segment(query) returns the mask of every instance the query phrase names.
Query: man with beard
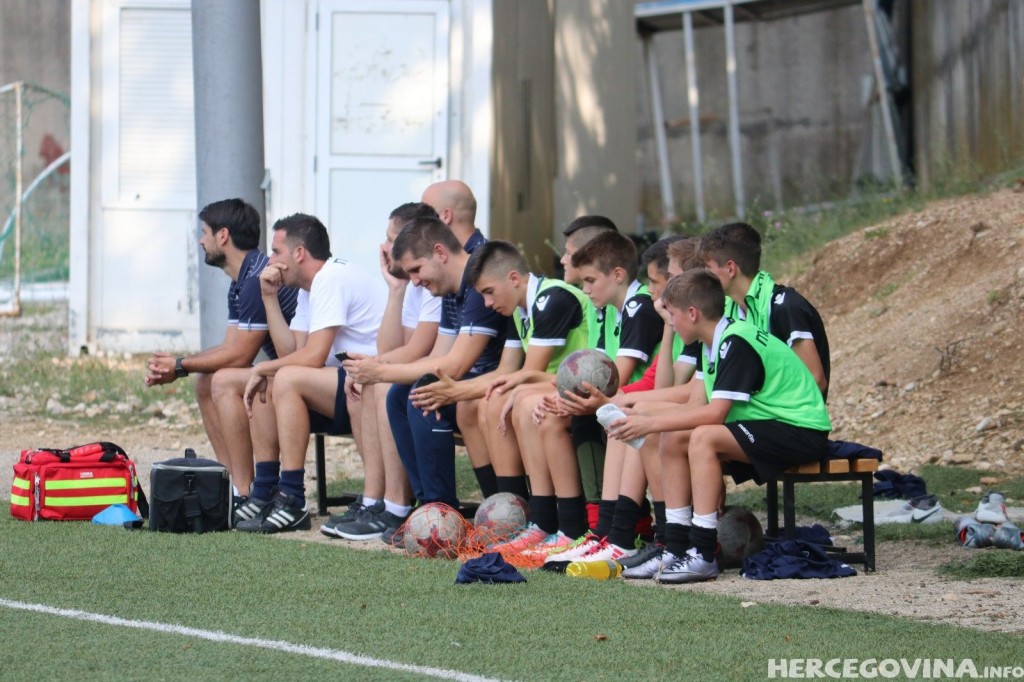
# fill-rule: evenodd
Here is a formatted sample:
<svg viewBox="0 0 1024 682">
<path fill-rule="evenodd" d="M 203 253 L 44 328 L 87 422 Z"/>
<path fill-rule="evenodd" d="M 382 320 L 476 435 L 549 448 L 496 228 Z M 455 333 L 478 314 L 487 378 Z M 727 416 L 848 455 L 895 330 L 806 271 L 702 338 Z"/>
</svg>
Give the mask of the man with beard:
<svg viewBox="0 0 1024 682">
<path fill-rule="evenodd" d="M 225 368 L 250 367 L 261 348 L 271 360 L 278 357 L 268 331 L 268 324 L 258 276 L 270 260 L 258 248 L 260 240 L 260 216 L 257 209 L 236 197 L 212 203 L 203 208 L 199 214 L 202 225 L 199 243 L 204 251 L 206 264 L 221 268 L 232 280 L 228 295 L 228 322 L 223 342 L 193 355 L 176 356 L 165 352 L 156 352 L 148 359 L 145 383 L 149 386 L 167 383 L 195 374 L 195 390 L 204 426 L 217 459 L 229 469 L 234 485 L 243 495 L 247 494 L 253 478 L 253 457 L 247 422 L 243 419 L 244 437 L 234 433 L 223 423 L 211 391 L 214 373 Z M 298 289 L 282 286 L 277 295 L 285 318 L 290 321 L 295 311 Z"/>
</svg>

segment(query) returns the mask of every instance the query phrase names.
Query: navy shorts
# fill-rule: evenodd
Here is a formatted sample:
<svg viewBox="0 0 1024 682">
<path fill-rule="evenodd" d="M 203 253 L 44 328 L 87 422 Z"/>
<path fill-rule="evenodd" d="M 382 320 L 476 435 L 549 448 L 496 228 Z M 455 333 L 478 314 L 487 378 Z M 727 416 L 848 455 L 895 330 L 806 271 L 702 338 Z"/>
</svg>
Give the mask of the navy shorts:
<svg viewBox="0 0 1024 682">
<path fill-rule="evenodd" d="M 352 431 L 351 422 L 347 407 L 347 403 L 344 388 L 346 373 L 342 367 L 337 367 L 337 386 L 334 409 L 334 419 L 309 409 L 310 433 L 325 433 L 329 435 L 350 435 Z"/>
<path fill-rule="evenodd" d="M 731 474 L 736 482 L 752 479 L 761 484 L 768 480 L 775 479 L 785 470 L 805 463 L 818 462 L 827 457 L 829 447 L 828 432 L 799 427 L 775 420 L 743 420 L 724 424 L 732 434 L 751 463 L 729 462 L 727 467 L 723 467 L 725 473 Z"/>
</svg>

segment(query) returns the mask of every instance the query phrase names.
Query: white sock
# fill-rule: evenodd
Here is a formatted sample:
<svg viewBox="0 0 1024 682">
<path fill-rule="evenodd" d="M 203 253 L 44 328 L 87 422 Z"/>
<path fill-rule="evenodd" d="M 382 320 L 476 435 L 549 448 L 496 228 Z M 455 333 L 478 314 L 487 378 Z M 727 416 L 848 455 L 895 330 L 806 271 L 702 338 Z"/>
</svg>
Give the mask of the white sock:
<svg viewBox="0 0 1024 682">
<path fill-rule="evenodd" d="M 709 529 L 716 529 L 718 524 L 718 512 L 716 511 L 709 514 L 697 515 L 693 515 L 693 525 L 699 527 Z"/>
<path fill-rule="evenodd" d="M 670 523 L 688 526 L 692 525 L 693 513 L 692 505 L 680 508 L 672 509 L 666 509 L 666 523 Z"/>
<path fill-rule="evenodd" d="M 411 511 L 411 506 L 407 505 L 400 505 L 385 498 L 384 501 L 386 511 L 400 518 L 406 517 Z"/>
<path fill-rule="evenodd" d="M 377 503 L 378 498 L 373 498 L 363 495 L 362 498 L 362 504 L 366 507 L 370 507 Z"/>
</svg>

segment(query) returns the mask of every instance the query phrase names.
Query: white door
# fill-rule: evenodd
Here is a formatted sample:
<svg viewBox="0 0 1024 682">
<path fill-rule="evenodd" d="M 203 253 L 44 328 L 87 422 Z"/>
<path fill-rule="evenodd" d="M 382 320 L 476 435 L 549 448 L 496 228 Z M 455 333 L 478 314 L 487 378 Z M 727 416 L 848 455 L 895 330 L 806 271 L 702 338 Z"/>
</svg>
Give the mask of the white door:
<svg viewBox="0 0 1024 682">
<path fill-rule="evenodd" d="M 317 214 L 330 230 L 333 254 L 361 264 L 375 272 L 378 264 L 377 252 L 391 210 L 402 203 L 419 200 L 425 186 L 446 178 L 447 163 L 449 90 L 448 85 L 449 16 L 447 0 L 319 0 L 317 19 L 316 152 L 315 181 Z"/>
</svg>

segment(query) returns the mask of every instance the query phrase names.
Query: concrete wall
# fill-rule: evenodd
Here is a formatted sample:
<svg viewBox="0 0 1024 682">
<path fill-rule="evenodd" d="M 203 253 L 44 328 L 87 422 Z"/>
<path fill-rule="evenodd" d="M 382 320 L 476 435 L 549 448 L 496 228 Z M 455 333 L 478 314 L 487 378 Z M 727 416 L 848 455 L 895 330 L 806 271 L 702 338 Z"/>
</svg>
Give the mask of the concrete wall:
<svg viewBox="0 0 1024 682">
<path fill-rule="evenodd" d="M 871 73 L 864 14 L 860 4 L 848 7 L 767 22 L 736 23 L 737 71 L 743 176 L 748 207 L 762 208 L 809 203 L 847 193 L 853 183 L 867 118 L 863 103 L 863 78 Z M 709 219 L 733 215 L 733 193 L 727 134 L 728 109 L 724 29 L 719 27 L 695 28 L 696 65 L 699 90 L 705 201 Z M 682 31 L 658 33 L 653 39 L 660 70 L 673 182 L 679 215 L 692 220 L 694 199 L 689 121 Z M 637 78 L 635 91 L 638 104 L 638 173 L 641 210 L 652 223 L 657 223 L 661 205 L 646 81 Z M 636 38 L 634 50 L 640 55 L 640 41 Z"/>
<path fill-rule="evenodd" d="M 493 5 L 494 19 L 494 63 L 492 82 L 494 121 L 492 196 L 490 237 L 521 244 L 533 270 L 550 272 L 552 250 L 544 241 L 549 239 L 554 218 L 553 187 L 555 162 L 554 61 L 554 20 L 552 8 L 548 0 L 496 0 Z"/>
<path fill-rule="evenodd" d="M 555 101 L 558 162 L 554 190 L 556 244 L 561 245 L 560 231 L 574 218 L 583 214 L 603 214 L 613 219 L 623 231 L 632 232 L 636 224 L 637 207 L 636 182 L 636 80 L 640 70 L 631 4 L 620 0 L 556 0 L 555 5 Z"/>
<path fill-rule="evenodd" d="M 968 172 L 992 173 L 1024 162 L 1024 75 L 1024 4 L 1016 0 L 916 0 L 912 3 L 914 116 L 917 175 L 922 186 L 928 187 L 944 175 Z"/>
</svg>

